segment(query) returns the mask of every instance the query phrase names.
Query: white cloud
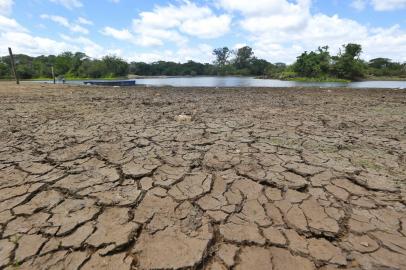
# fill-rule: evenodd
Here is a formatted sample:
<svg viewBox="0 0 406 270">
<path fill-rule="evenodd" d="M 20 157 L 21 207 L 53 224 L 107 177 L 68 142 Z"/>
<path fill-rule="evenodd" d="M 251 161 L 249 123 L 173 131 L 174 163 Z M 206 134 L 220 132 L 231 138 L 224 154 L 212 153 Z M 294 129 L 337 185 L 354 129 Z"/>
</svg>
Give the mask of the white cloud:
<svg viewBox="0 0 406 270">
<path fill-rule="evenodd" d="M 353 0 L 350 5 L 352 7 L 358 10 L 362 10 L 366 8 L 367 4 L 368 4 L 372 5 L 373 9 L 377 11 L 389 11 L 398 10 L 406 8 L 406 0 Z"/>
<path fill-rule="evenodd" d="M 138 18 L 133 20 L 133 30 L 139 40 L 141 45 L 150 46 L 159 45 L 163 45 L 165 41 L 183 44 L 189 40 L 183 34 L 203 39 L 217 38 L 223 35 L 230 31 L 231 17 L 226 14 L 217 16 L 208 6 L 199 6 L 189 1 L 183 1 L 181 5 L 177 6 L 172 5 L 164 6 L 156 6 L 151 12 L 141 12 Z"/>
<path fill-rule="evenodd" d="M 200 44 L 192 48 L 190 47 L 183 47 L 176 50 L 153 50 L 149 52 L 137 53 L 136 54 L 124 55 L 124 57 L 130 61 L 143 62 L 149 63 L 163 60 L 164 61 L 170 61 L 183 63 L 192 60 L 192 61 L 208 63 L 214 60 L 212 53 L 213 47 L 207 44 Z"/>
<path fill-rule="evenodd" d="M 287 30 L 296 30 L 304 27 L 310 15 L 310 8 L 311 0 L 297 0 L 296 3 L 292 3 L 286 0 L 257 0 L 253 6 L 252 0 L 220 0 L 220 5 L 227 10 L 240 12 L 245 17 L 240 23 L 245 30 L 252 32 L 266 32 L 270 29 Z"/>
<path fill-rule="evenodd" d="M 47 19 L 52 21 L 56 23 L 69 29 L 70 31 L 84 34 L 88 34 L 89 33 L 88 29 L 87 29 L 82 26 L 78 24 L 72 23 L 70 23 L 68 19 L 64 17 L 60 16 L 44 14 L 43 13 L 40 17 L 43 19 Z"/>
<path fill-rule="evenodd" d="M 160 46 L 164 45 L 163 39 L 164 40 L 170 41 L 180 45 L 184 44 L 188 41 L 176 31 L 155 29 L 140 29 L 137 34 L 133 34 L 130 30 L 126 29 L 118 29 L 111 27 L 107 26 L 102 29 L 100 33 L 106 36 L 110 36 L 118 40 L 125 41 L 132 43 L 136 45 L 148 47 L 149 46 Z"/>
<path fill-rule="evenodd" d="M 19 24 L 15 19 L 10 18 L 0 15 L 0 44 L 5 45 L 0 47 L 0 55 L 7 55 L 7 47 L 11 47 L 16 54 L 25 54 L 35 56 L 61 53 L 65 51 L 82 51 L 93 57 L 100 57 L 106 54 L 119 52 L 114 50 L 107 50 L 98 44 L 85 37 L 70 37 L 65 35 L 61 35 L 61 40 L 57 40 L 49 38 L 36 36 L 24 27 Z M 44 14 L 40 16 L 45 19 L 50 19 L 59 24 L 70 29 L 74 32 L 84 33 L 84 32 L 80 25 L 70 23 L 66 18 L 59 16 L 52 16 Z"/>
<path fill-rule="evenodd" d="M 27 32 L 29 31 L 22 26 L 14 19 L 13 19 L 0 15 L 0 32 L 14 31 L 15 32 Z"/>
<path fill-rule="evenodd" d="M 94 42 L 88 38 L 86 37 L 81 36 L 77 37 L 67 36 L 69 35 L 60 34 L 61 38 L 66 42 L 73 44 L 74 47 L 80 48 L 80 51 L 91 57 L 98 58 L 99 58 L 108 54 L 109 52 L 105 50 L 102 46 Z"/>
<path fill-rule="evenodd" d="M 67 18 L 60 16 L 44 14 L 43 13 L 40 17 L 43 19 L 48 19 L 57 23 L 65 27 L 69 28 L 70 26 L 69 20 Z"/>
<path fill-rule="evenodd" d="M 173 1 L 177 4 L 156 6 L 150 11 L 140 12 L 128 28 L 118 28 L 107 26 L 100 30 L 101 34 L 133 45 L 130 50 L 108 49 L 85 36 L 89 31 L 85 27 L 94 23 L 83 16 L 70 20 L 65 17 L 43 14 L 41 18 L 50 20 L 69 29 L 72 33 L 54 38 L 39 37 L 32 33 L 10 16 L 13 1 L 0 0 L 0 44 L 5 44 L 0 49 L 1 54 L 10 46 L 18 53 L 24 53 L 33 55 L 48 54 L 55 54 L 65 51 L 82 51 L 93 57 L 100 57 L 110 53 L 118 55 L 130 60 L 150 62 L 160 60 L 183 62 L 190 60 L 205 62 L 212 62 L 212 46 L 207 44 L 193 45 L 201 39 L 211 39 L 218 38 L 230 32 L 231 24 L 235 29 L 235 49 L 244 45 L 252 46 L 256 56 L 275 62 L 292 62 L 305 50 L 315 50 L 318 46 L 329 45 L 331 53 L 336 54 L 341 45 L 351 42 L 360 43 L 364 48 L 363 58 L 369 59 L 381 56 L 391 58 L 397 61 L 406 61 L 406 30 L 397 24 L 391 27 L 375 28 L 337 15 L 331 16 L 322 13 L 312 14 L 312 2 L 308 0 L 217 0 L 216 10 L 210 6 L 186 0 Z M 352 7 L 361 10 L 367 5 L 379 11 L 398 9 L 406 7 L 406 0 L 389 0 L 385 1 L 369 0 L 353 0 Z M 85 1 L 71 0 L 72 1 L 52 0 L 69 8 L 81 7 Z M 137 46 L 144 46 L 148 48 L 137 51 Z M 119 42 L 121 48 L 124 42 Z M 212 0 L 199 2 L 206 3 Z M 162 46 L 156 48 L 150 46 Z"/>
<path fill-rule="evenodd" d="M 355 9 L 360 11 L 365 9 L 367 4 L 366 1 L 367 0 L 353 0 L 350 5 L 352 8 L 356 8 Z"/>
<path fill-rule="evenodd" d="M 80 36 L 76 36 L 60 35 L 61 40 L 55 40 L 53 39 L 35 36 L 29 33 L 13 31 L 0 31 L 0 43 L 5 45 L 0 48 L 0 55 L 7 55 L 7 47 L 12 47 L 15 54 L 20 54 L 20 53 L 33 56 L 46 55 L 52 54 L 56 55 L 66 51 L 70 51 L 74 52 L 79 51 L 86 53 L 89 57 L 99 58 L 108 54 L 121 54 L 120 50 L 107 49 L 98 44 L 86 37 Z"/>
<path fill-rule="evenodd" d="M 34 36 L 24 27 L 18 23 L 15 19 L 6 17 L 0 14 L 0 42 L 3 46 L 0 47 L 0 55 L 4 55 L 8 54 L 7 47 L 11 47 L 16 54 L 22 53 L 35 56 L 45 54 L 53 54 L 72 49 L 72 46 L 64 42 L 57 41 L 47 38 Z M 10 14 L 13 1 L 0 0 L 0 6 L 1 12 Z M 3 11 L 7 9 L 7 13 Z"/>
<path fill-rule="evenodd" d="M 134 30 L 136 34 L 136 39 L 138 44 L 142 46 L 161 46 L 165 44 L 165 42 L 171 42 L 177 44 L 178 46 L 182 46 L 189 41 L 188 39 L 180 34 L 177 30 L 168 29 L 152 28 L 145 28 L 141 26 L 136 22 L 134 22 Z"/>
<path fill-rule="evenodd" d="M 372 4 L 375 10 L 380 11 L 386 11 L 400 9 L 406 8 L 406 0 L 372 0 Z"/>
<path fill-rule="evenodd" d="M 12 0 L 0 0 L 0 15 L 10 15 L 12 10 L 12 5 L 13 7 L 14 1 Z"/>
<path fill-rule="evenodd" d="M 130 41 L 134 41 L 134 36 L 128 29 L 124 29 L 120 30 L 110 27 L 105 27 L 101 32 L 103 35 L 110 36 L 114 38 L 119 40 Z"/>
<path fill-rule="evenodd" d="M 17 32 L 9 31 L 11 32 L 5 32 L 0 34 L 0 43 L 7 45 L 3 47 L 12 47 L 15 54 L 23 53 L 34 56 L 46 54 L 56 54 L 65 51 L 71 50 L 75 50 L 80 49 L 73 47 L 65 42 L 61 42 L 53 40 L 52 39 L 33 36 L 29 33 Z M 7 53 L 5 48 L 2 47 L 0 52 L 3 56 Z"/>
<path fill-rule="evenodd" d="M 397 60 L 406 61 L 406 31 L 402 30 L 398 25 L 390 28 L 380 28 L 376 29 L 365 26 L 353 20 L 342 18 L 337 15 L 329 16 L 322 14 L 316 14 L 309 18 L 308 22 L 304 28 L 294 32 L 288 31 L 273 31 L 258 33 L 251 33 L 251 39 L 255 51 L 258 56 L 263 57 L 273 62 L 293 62 L 298 55 L 304 51 L 314 50 L 319 46 L 328 45 L 333 54 L 337 53 L 339 49 L 343 44 L 352 43 L 357 43 L 362 45 L 364 50 L 363 58 L 368 59 L 383 56 Z"/>
<path fill-rule="evenodd" d="M 79 0 L 49 0 L 52 2 L 62 5 L 68 9 L 79 8 L 83 6 L 83 3 Z"/>
<path fill-rule="evenodd" d="M 292 63 L 299 54 L 306 50 L 315 50 L 318 46 L 329 45 L 332 53 L 337 53 L 339 48 L 345 43 L 355 42 L 364 46 L 364 58 L 384 56 L 399 60 L 406 60 L 406 31 L 397 26 L 393 28 L 373 29 L 354 20 L 342 18 L 337 15 L 331 16 L 323 14 L 311 14 L 311 0 L 303 0 L 290 1 L 286 0 L 256 0 L 254 6 L 251 0 L 219 0 L 218 6 L 232 12 L 238 12 L 242 17 L 237 23 L 247 32 L 242 34 L 246 40 L 254 49 L 256 55 L 274 62 L 285 62 Z M 406 0 L 391 0 L 387 1 L 369 0 L 378 9 L 385 5 L 387 9 L 395 4 L 399 7 L 403 5 L 399 2 L 406 2 Z M 360 9 L 364 8 L 363 4 L 366 0 L 353 1 L 353 7 Z"/>
<path fill-rule="evenodd" d="M 227 15 L 222 15 L 220 16 L 211 16 L 207 18 L 197 19 L 192 19 L 184 21 L 180 27 L 181 31 L 192 36 L 196 36 L 196 37 L 208 39 L 215 38 L 222 36 L 229 31 L 229 27 L 231 23 L 231 17 Z M 213 31 L 214 28 L 217 31 Z"/>
<path fill-rule="evenodd" d="M 296 0 L 296 3 L 292 3 L 286 0 L 256 0 L 254 5 L 253 0 L 220 0 L 219 3 L 220 6 L 230 11 L 238 11 L 247 16 L 270 16 L 283 13 L 290 13 L 294 12 L 297 13 L 301 8 L 303 13 L 304 11 L 306 14 L 311 3 L 311 0 Z"/>
<path fill-rule="evenodd" d="M 95 24 L 91 21 L 85 18 L 81 17 L 80 16 L 77 20 L 77 21 L 79 24 L 88 25 L 92 25 Z"/>
</svg>

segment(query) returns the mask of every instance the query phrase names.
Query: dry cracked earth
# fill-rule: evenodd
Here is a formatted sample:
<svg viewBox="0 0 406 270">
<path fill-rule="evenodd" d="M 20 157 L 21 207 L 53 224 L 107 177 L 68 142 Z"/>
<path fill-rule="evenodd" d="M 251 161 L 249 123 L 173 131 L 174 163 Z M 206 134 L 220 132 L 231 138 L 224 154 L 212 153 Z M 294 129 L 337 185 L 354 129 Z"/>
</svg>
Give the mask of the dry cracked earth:
<svg viewBox="0 0 406 270">
<path fill-rule="evenodd" d="M 17 87 L 9 83 L 1 83 L 0 89 L 0 269 L 205 269 L 209 270 L 232 269 L 302 270 L 319 269 L 406 269 L 406 91 L 399 90 L 293 89 L 236 89 L 156 88 L 138 87 L 129 89 L 25 84 Z"/>
</svg>

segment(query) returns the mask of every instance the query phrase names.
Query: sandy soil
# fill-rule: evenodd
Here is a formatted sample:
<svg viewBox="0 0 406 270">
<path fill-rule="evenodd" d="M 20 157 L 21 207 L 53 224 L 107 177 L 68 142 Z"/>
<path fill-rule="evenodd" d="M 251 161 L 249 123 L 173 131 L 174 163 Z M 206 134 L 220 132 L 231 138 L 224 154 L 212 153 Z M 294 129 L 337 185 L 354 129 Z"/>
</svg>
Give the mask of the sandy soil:
<svg viewBox="0 0 406 270">
<path fill-rule="evenodd" d="M 303 270 L 312 269 L 406 269 L 406 91 L 395 90 L 295 89 L 245 89 L 105 88 L 24 84 L 18 87 L 10 83 L 0 83 L 0 269 L 249 269 Z"/>
</svg>

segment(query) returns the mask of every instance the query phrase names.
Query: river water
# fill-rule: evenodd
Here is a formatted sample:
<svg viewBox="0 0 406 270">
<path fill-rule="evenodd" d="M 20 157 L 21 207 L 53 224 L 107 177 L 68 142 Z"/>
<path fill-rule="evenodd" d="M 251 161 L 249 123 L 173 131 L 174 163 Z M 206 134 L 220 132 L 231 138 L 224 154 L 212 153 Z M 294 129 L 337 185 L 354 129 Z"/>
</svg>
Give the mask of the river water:
<svg viewBox="0 0 406 270">
<path fill-rule="evenodd" d="M 303 82 L 287 81 L 268 79 L 258 79 L 251 77 L 165 77 L 161 78 L 152 78 L 136 79 L 137 84 L 156 86 L 192 87 L 322 87 L 327 88 L 336 87 L 359 88 L 393 88 L 406 89 L 406 81 L 368 81 L 345 83 L 315 82 Z M 66 83 L 77 84 L 82 84 L 85 82 L 81 80 L 66 81 Z M 51 81 L 40 81 L 43 82 L 47 82 L 51 83 Z"/>
</svg>

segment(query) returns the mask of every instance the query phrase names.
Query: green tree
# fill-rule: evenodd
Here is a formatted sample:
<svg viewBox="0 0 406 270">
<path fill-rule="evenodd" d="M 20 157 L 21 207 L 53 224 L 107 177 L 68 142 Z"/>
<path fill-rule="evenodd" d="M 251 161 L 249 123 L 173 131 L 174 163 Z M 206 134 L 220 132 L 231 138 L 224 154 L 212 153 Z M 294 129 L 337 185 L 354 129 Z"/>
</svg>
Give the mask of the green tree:
<svg viewBox="0 0 406 270">
<path fill-rule="evenodd" d="M 250 65 L 252 60 L 254 59 L 254 53 L 252 48 L 248 46 L 244 46 L 244 47 L 238 49 L 236 53 L 236 57 L 234 61 L 234 64 L 237 69 L 244 69 L 249 68 Z"/>
<path fill-rule="evenodd" d="M 81 77 L 92 78 L 100 78 L 106 76 L 107 72 L 107 70 L 106 66 L 104 62 L 100 60 L 92 60 L 88 59 L 90 60 L 84 60 L 79 69 L 79 73 Z"/>
<path fill-rule="evenodd" d="M 0 59 L 0 78 L 9 78 L 11 75 L 11 71 L 9 66 L 5 61 L 4 63 L 3 59 Z"/>
<path fill-rule="evenodd" d="M 387 58 L 374 58 L 376 59 L 371 59 L 368 64 L 370 67 L 378 69 L 382 69 L 389 68 L 391 66 L 392 62 L 392 60 Z"/>
<path fill-rule="evenodd" d="M 35 73 L 34 76 L 34 77 L 38 78 L 39 77 L 45 77 L 49 78 L 52 76 L 51 67 L 51 63 L 49 63 L 49 57 L 45 56 L 40 56 L 33 59 L 32 64 L 33 69 Z"/>
<path fill-rule="evenodd" d="M 227 64 L 229 63 L 229 59 L 232 53 L 228 47 L 224 47 L 222 48 L 218 48 L 213 50 L 213 55 L 216 57 L 215 64 L 221 67 L 223 67 Z"/>
<path fill-rule="evenodd" d="M 368 73 L 375 76 L 394 76 L 399 77 L 406 76 L 406 72 L 403 67 L 406 65 L 397 62 L 393 62 L 391 59 L 385 58 L 374 58 L 376 59 L 371 59 L 368 63 Z"/>
<path fill-rule="evenodd" d="M 189 60 L 189 61 L 183 64 L 182 65 L 183 71 L 183 75 L 189 75 L 193 76 L 200 75 L 204 75 L 204 65 L 200 63 L 199 63 Z"/>
<path fill-rule="evenodd" d="M 333 58 L 333 71 L 335 75 L 339 78 L 350 79 L 350 80 L 359 79 L 365 76 L 365 72 L 366 66 L 362 60 L 360 60 L 360 56 L 362 52 L 362 45 L 350 43 L 346 45 L 343 45 L 343 48 L 337 56 Z"/>
<path fill-rule="evenodd" d="M 70 75 L 76 77 L 80 76 L 79 71 L 80 66 L 82 65 L 83 61 L 89 59 L 89 57 L 84 53 L 80 52 L 76 52 L 72 57 L 71 66 L 69 72 Z"/>
<path fill-rule="evenodd" d="M 154 75 L 151 68 L 151 65 L 143 62 L 132 62 L 130 65 L 129 70 L 130 74 L 142 75 L 146 76 L 150 76 Z"/>
<path fill-rule="evenodd" d="M 268 68 L 273 65 L 267 61 L 263 59 L 259 59 L 255 57 L 254 56 L 250 62 L 250 63 L 249 67 L 250 75 L 261 76 L 266 75 L 268 71 Z"/>
<path fill-rule="evenodd" d="M 299 76 L 304 77 L 308 77 L 315 78 L 329 76 L 331 58 L 328 50 L 328 46 L 323 47 L 319 47 L 316 52 L 305 52 L 297 58 L 297 61 L 293 64 L 293 69 Z"/>
<path fill-rule="evenodd" d="M 128 74 L 129 68 L 129 64 L 122 59 L 116 56 L 106 56 L 102 58 L 102 60 L 105 69 L 103 73 L 103 76 L 115 77 L 116 76 L 124 76 Z"/>
<path fill-rule="evenodd" d="M 73 53 L 69 52 L 65 52 L 55 57 L 55 61 L 54 59 L 54 70 L 56 75 L 66 75 L 70 70 L 72 66 Z"/>
</svg>

